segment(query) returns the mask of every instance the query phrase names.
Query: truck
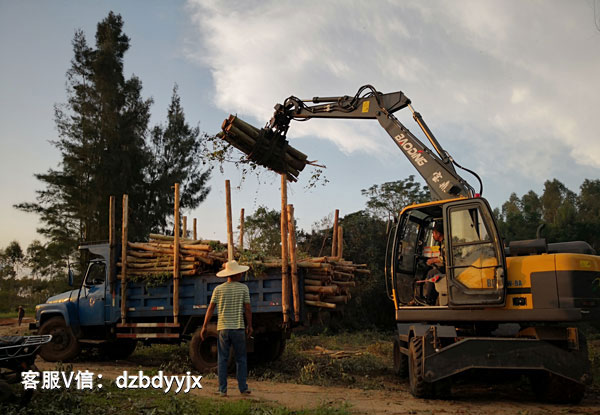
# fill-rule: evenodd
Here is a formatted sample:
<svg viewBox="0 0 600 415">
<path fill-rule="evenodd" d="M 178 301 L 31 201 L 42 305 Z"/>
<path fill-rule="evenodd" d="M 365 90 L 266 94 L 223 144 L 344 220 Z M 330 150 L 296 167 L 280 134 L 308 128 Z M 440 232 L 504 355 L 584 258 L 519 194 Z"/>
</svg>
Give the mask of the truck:
<svg viewBox="0 0 600 415">
<path fill-rule="evenodd" d="M 576 323 L 588 320 L 598 321 L 600 306 L 600 258 L 587 242 L 579 241 L 552 244 L 541 238 L 524 241 L 514 241 L 505 247 L 489 204 L 482 196 L 483 183 L 476 173 L 458 164 L 439 142 L 403 92 L 382 93 L 370 85 L 364 85 L 353 95 L 300 99 L 292 95 L 276 106 L 273 117 L 261 131 L 261 139 L 284 144 L 292 120 L 305 121 L 315 118 L 334 119 L 376 119 L 427 183 L 433 201 L 409 206 L 401 210 L 390 227 L 386 260 L 387 293 L 394 306 L 397 334 L 393 344 L 394 370 L 397 375 L 409 378 L 410 390 L 415 397 L 447 397 L 453 379 L 460 374 L 473 371 L 508 371 L 528 375 L 534 392 L 540 398 L 547 401 L 578 402 L 592 380 L 586 340 Z M 444 238 L 441 248 L 446 267 L 433 278 L 429 278 L 428 252 L 432 251 L 434 227 L 440 228 Z M 432 147 L 427 146 L 392 114 L 407 107 Z M 424 284 L 435 285 L 436 301 L 426 301 L 421 293 Z M 458 174 L 458 168 L 471 174 L 479 181 L 479 192 Z"/>
<path fill-rule="evenodd" d="M 187 276 L 179 280 L 178 322 L 174 322 L 173 316 L 174 292 L 174 280 L 150 284 L 146 282 L 127 279 L 125 287 L 126 299 L 125 303 L 126 319 L 122 320 L 121 305 L 122 284 L 116 284 L 111 288 L 110 278 L 111 262 L 114 268 L 119 260 L 111 261 L 110 244 L 106 242 L 81 245 L 80 249 L 89 253 L 90 260 L 80 285 L 75 289 L 50 297 L 45 303 L 36 306 L 36 320 L 29 327 L 43 335 L 48 334 L 52 336 L 52 341 L 40 349 L 40 355 L 47 361 L 68 361 L 75 358 L 84 347 L 98 348 L 106 357 L 113 359 L 123 359 L 132 354 L 140 340 L 148 344 L 189 342 L 189 355 L 195 368 L 202 373 L 217 370 L 217 340 L 216 321 L 210 324 L 204 340 L 200 338 L 200 331 L 213 290 L 224 279 L 216 277 L 216 272 L 207 272 L 197 276 Z M 258 359 L 268 361 L 277 359 L 283 352 L 286 340 L 289 336 L 289 325 L 283 325 L 281 298 L 282 294 L 281 270 L 270 268 L 260 277 L 246 277 L 242 282 L 249 287 L 253 317 L 254 338 L 248 340 L 248 351 Z"/>
</svg>

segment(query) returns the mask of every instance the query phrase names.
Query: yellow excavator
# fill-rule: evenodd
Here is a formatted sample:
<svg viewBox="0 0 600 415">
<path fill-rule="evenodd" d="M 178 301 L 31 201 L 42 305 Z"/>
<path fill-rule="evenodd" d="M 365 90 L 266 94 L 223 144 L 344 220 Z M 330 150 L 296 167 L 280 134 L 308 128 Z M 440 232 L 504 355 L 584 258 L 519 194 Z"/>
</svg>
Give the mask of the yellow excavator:
<svg viewBox="0 0 600 415">
<path fill-rule="evenodd" d="M 389 233 L 386 260 L 386 278 L 389 296 L 394 305 L 398 332 L 394 342 L 394 371 L 401 377 L 408 376 L 412 394 L 417 397 L 448 397 L 453 377 L 471 371 L 510 371 L 528 375 L 534 392 L 542 400 L 560 402 L 579 402 L 582 398 L 587 384 L 592 380 L 586 340 L 574 323 L 598 318 L 600 307 L 600 258 L 587 243 L 580 241 L 552 244 L 541 238 L 525 241 L 515 241 L 505 248 L 489 203 L 481 196 L 483 186 L 478 176 L 472 171 L 461 166 L 445 151 L 403 92 L 382 93 L 365 84 L 354 96 L 320 97 L 304 100 L 292 96 L 276 106 L 273 117 L 260 134 L 263 140 L 285 146 L 287 132 L 292 120 L 302 121 L 314 118 L 347 119 L 376 119 L 390 136 L 427 183 L 433 202 L 407 206 L 400 212 Z M 432 147 L 428 147 L 405 127 L 393 114 L 407 106 Z M 480 187 L 479 193 L 456 172 L 458 167 L 477 177 Z M 443 260 L 443 267 L 433 274 L 429 259 L 437 253 Z M 443 236 L 442 245 L 432 249 L 434 226 Z M 429 297 L 422 295 L 426 284 L 431 286 Z"/>
</svg>

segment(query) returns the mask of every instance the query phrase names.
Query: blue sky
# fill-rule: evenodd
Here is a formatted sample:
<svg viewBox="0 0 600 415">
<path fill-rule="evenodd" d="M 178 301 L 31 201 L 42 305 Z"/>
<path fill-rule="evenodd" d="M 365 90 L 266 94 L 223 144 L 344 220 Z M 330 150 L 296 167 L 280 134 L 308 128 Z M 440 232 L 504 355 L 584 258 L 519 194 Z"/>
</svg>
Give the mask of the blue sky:
<svg viewBox="0 0 600 415">
<path fill-rule="evenodd" d="M 440 141 L 458 162 L 479 172 L 484 182 L 484 194 L 496 208 L 514 191 L 520 195 L 531 189 L 541 193 L 544 180 L 556 177 L 576 192 L 583 179 L 600 177 L 600 95 L 600 32 L 594 23 L 594 2 L 599 13 L 599 0 L 557 1 L 310 1 L 302 2 L 280 1 L 14 1 L 0 0 L 0 193 L 0 248 L 16 238 L 24 247 L 36 236 L 37 217 L 13 209 L 12 204 L 33 200 L 40 185 L 33 175 L 57 167 L 59 153 L 48 141 L 56 138 L 52 105 L 65 101 L 65 74 L 72 56 L 71 43 L 75 29 L 82 28 L 92 44 L 96 25 L 111 10 L 122 15 L 132 45 L 125 58 L 125 76 L 136 75 L 143 81 L 143 96 L 153 98 L 152 124 L 164 121 L 173 85 L 177 83 L 188 121 L 213 134 L 230 112 L 260 127 L 269 119 L 274 104 L 291 95 L 302 97 L 354 94 L 361 85 L 370 83 L 383 92 L 401 90 L 411 98 Z M 312 121 L 290 127 L 290 143 L 327 166 L 328 186 L 306 191 L 307 171 L 290 188 L 290 203 L 294 203 L 301 227 L 305 228 L 338 208 L 342 215 L 364 208 L 363 188 L 417 174 L 376 121 Z M 279 177 L 264 173 L 260 181 L 251 177 L 242 183 L 240 173 L 228 167 L 224 174 L 214 171 L 208 200 L 187 216 L 198 218 L 201 237 L 225 239 L 224 179 L 232 179 L 234 218 L 242 207 L 250 214 L 259 205 L 279 209 Z M 419 130 L 407 112 L 397 116 L 415 133 Z"/>
</svg>

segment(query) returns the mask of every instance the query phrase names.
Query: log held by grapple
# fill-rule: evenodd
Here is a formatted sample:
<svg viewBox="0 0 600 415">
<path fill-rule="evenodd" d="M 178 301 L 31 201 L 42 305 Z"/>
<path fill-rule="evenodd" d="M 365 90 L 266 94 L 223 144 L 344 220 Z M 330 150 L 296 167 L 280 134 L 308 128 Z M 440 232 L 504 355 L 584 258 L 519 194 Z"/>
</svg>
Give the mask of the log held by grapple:
<svg viewBox="0 0 600 415">
<path fill-rule="evenodd" d="M 284 136 L 273 131 L 267 128 L 259 129 L 251 125 L 234 115 L 230 115 L 222 124 L 222 131 L 217 136 L 225 140 L 234 147 L 246 154 L 249 159 L 280 174 L 285 174 L 290 181 L 296 181 L 299 174 L 309 162 L 306 155 L 298 150 L 290 146 Z"/>
</svg>

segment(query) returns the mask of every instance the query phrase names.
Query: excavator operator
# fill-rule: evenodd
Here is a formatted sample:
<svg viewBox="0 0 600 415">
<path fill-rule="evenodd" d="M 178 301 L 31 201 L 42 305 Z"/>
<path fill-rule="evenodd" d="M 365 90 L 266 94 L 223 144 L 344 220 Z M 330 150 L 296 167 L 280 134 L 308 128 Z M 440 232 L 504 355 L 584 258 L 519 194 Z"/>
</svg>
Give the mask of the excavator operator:
<svg viewBox="0 0 600 415">
<path fill-rule="evenodd" d="M 432 267 L 428 272 L 426 280 L 423 289 L 423 297 L 428 305 L 435 305 L 438 295 L 438 294 L 435 288 L 435 282 L 444 277 L 445 271 L 445 258 L 444 234 L 442 222 L 436 222 L 432 233 L 433 239 L 440 245 L 440 255 L 436 257 L 427 260 L 426 264 Z"/>
</svg>

